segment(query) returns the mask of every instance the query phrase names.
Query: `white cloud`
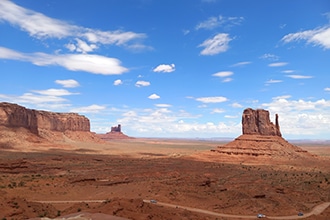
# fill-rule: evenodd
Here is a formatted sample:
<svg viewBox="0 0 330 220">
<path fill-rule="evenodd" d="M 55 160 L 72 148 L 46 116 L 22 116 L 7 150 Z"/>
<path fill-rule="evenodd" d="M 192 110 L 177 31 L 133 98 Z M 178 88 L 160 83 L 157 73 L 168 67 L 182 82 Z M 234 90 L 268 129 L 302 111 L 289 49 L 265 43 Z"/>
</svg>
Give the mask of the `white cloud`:
<svg viewBox="0 0 330 220">
<path fill-rule="evenodd" d="M 206 29 L 211 30 L 221 26 L 230 27 L 236 25 L 240 25 L 244 20 L 244 18 L 242 17 L 226 17 L 219 15 L 221 16 L 216 17 L 214 16 L 210 17 L 205 21 L 199 23 L 195 28 L 197 30 L 202 29 Z"/>
<path fill-rule="evenodd" d="M 239 62 L 232 65 L 231 66 L 233 67 L 244 66 L 252 63 L 249 61 L 242 61 L 244 62 Z"/>
<path fill-rule="evenodd" d="M 128 133 L 136 133 L 141 136 L 150 137 L 197 137 L 222 136 L 237 136 L 241 131 L 241 126 L 240 122 L 230 122 L 226 123 L 213 121 L 202 123 L 195 121 L 200 115 L 193 115 L 184 111 L 172 112 L 165 108 L 156 108 L 154 109 L 143 109 L 129 110 L 123 114 L 121 118 L 117 120 L 117 123 L 124 124 L 129 124 Z"/>
<path fill-rule="evenodd" d="M 223 113 L 226 111 L 224 109 L 216 108 L 217 109 L 213 109 L 211 113 L 212 114 L 218 113 L 217 114 Z"/>
<path fill-rule="evenodd" d="M 229 71 L 220 71 L 222 72 L 218 72 L 212 75 L 212 76 L 221 77 L 227 77 L 233 75 L 233 72 Z"/>
<path fill-rule="evenodd" d="M 19 96 L 15 95 L 10 95 L 0 94 L 0 99 L 2 99 L 2 101 L 9 102 L 11 102 L 19 104 L 27 104 L 41 106 L 39 105 L 44 105 L 44 106 L 56 103 L 60 103 L 67 102 L 68 100 L 64 98 L 58 96 L 40 95 L 35 94 L 31 93 L 23 93 L 25 94 Z"/>
<path fill-rule="evenodd" d="M 71 109 L 70 112 L 83 113 L 98 113 L 106 109 L 106 107 L 104 106 L 94 104 L 92 105 L 83 107 L 75 108 Z"/>
<path fill-rule="evenodd" d="M 69 80 L 56 80 L 55 83 L 59 84 L 66 88 L 73 88 L 78 87 L 80 86 L 79 82 L 76 82 L 78 81 L 71 79 L 67 79 Z"/>
<path fill-rule="evenodd" d="M 279 60 L 279 56 L 272 54 L 267 53 L 265 54 L 264 54 L 258 58 L 268 60 L 275 61 Z"/>
<path fill-rule="evenodd" d="M 78 40 L 78 45 L 74 48 L 73 45 L 67 45 L 70 49 L 74 49 L 78 48 L 83 52 L 87 52 L 88 50 L 95 49 L 96 43 L 107 44 L 114 44 L 118 46 L 131 46 L 127 43 L 145 38 L 145 34 L 130 32 L 125 32 L 120 30 L 112 31 L 102 31 L 70 24 L 64 21 L 47 17 L 46 15 L 21 7 L 10 1 L 0 1 L 0 20 L 5 21 L 13 25 L 18 27 L 27 32 L 32 36 L 39 39 L 54 38 L 62 39 L 70 37 L 79 38 L 83 38 L 93 44 L 88 44 L 82 41 Z"/>
<path fill-rule="evenodd" d="M 69 43 L 71 44 L 64 45 L 72 52 L 74 51 L 79 52 L 86 53 L 91 52 L 98 48 L 99 47 L 95 44 L 88 44 L 84 41 L 77 38 L 75 39 L 77 43 L 75 44 Z"/>
<path fill-rule="evenodd" d="M 280 83 L 283 81 L 281 80 L 275 80 L 271 79 L 267 81 L 266 80 L 266 84 Z"/>
<path fill-rule="evenodd" d="M 150 99 L 159 99 L 160 97 L 160 96 L 156 94 L 153 94 L 148 97 Z"/>
<path fill-rule="evenodd" d="M 91 73 L 96 74 L 110 75 L 121 74 L 128 71 L 128 69 L 120 65 L 122 63 L 117 59 L 98 55 L 80 54 L 56 54 L 34 53 L 28 54 L 17 52 L 13 50 L 6 48 L 0 47 L 0 58 L 30 62 L 38 66 L 43 66 L 56 65 L 61 66 L 69 70 L 74 71 L 83 71 Z"/>
<path fill-rule="evenodd" d="M 275 97 L 272 102 L 262 104 L 261 107 L 268 109 L 273 116 L 275 113 L 279 114 L 280 119 L 279 119 L 281 131 L 284 136 L 296 137 L 301 138 L 309 138 L 316 139 L 321 137 L 326 138 L 328 137 L 328 132 L 330 128 L 330 100 L 323 99 L 312 101 L 307 101 L 302 99 L 296 100 L 288 100 L 289 96 L 288 97 L 282 96 L 284 97 Z"/>
<path fill-rule="evenodd" d="M 326 87 L 328 88 L 324 88 L 324 91 L 330 92 L 330 87 Z"/>
<path fill-rule="evenodd" d="M 221 96 L 214 96 L 212 97 L 204 97 L 196 98 L 196 102 L 197 101 L 205 103 L 219 103 L 224 102 L 229 100 L 225 97 Z"/>
<path fill-rule="evenodd" d="M 230 71 L 220 71 L 222 72 L 218 72 L 212 75 L 212 76 L 224 78 L 224 79 L 221 81 L 224 83 L 229 82 L 233 80 L 232 78 L 228 77 L 229 76 L 233 75 L 234 73 Z M 227 77 L 225 78 L 223 77 Z"/>
<path fill-rule="evenodd" d="M 167 104 L 155 104 L 156 107 L 167 108 L 171 107 L 173 105 Z"/>
<path fill-rule="evenodd" d="M 223 117 L 231 119 L 235 119 L 239 117 L 238 115 L 226 115 Z"/>
<path fill-rule="evenodd" d="M 43 95 L 48 96 L 63 96 L 79 94 L 80 93 L 72 93 L 67 90 L 63 89 L 48 89 L 46 90 L 32 90 L 32 92 Z"/>
<path fill-rule="evenodd" d="M 311 44 L 323 47 L 325 49 L 330 49 L 330 28 L 328 25 L 323 27 L 310 30 L 303 31 L 294 33 L 291 33 L 286 35 L 281 39 L 284 43 L 288 43 L 298 41 L 304 40 L 309 44 Z"/>
<path fill-rule="evenodd" d="M 150 82 L 146 81 L 137 81 L 135 84 L 136 87 L 141 87 L 150 86 Z"/>
<path fill-rule="evenodd" d="M 301 75 L 285 75 L 288 77 L 294 79 L 308 79 L 313 78 L 313 76 Z"/>
<path fill-rule="evenodd" d="M 221 81 L 224 83 L 230 82 L 234 79 L 231 78 L 226 78 Z"/>
<path fill-rule="evenodd" d="M 280 71 L 287 74 L 295 72 L 294 70 L 283 70 L 285 71 Z"/>
<path fill-rule="evenodd" d="M 201 44 L 197 47 L 204 47 L 200 54 L 203 55 L 214 55 L 227 51 L 229 48 L 229 43 L 232 39 L 229 36 L 229 34 L 224 33 L 220 33 L 218 34 L 212 38 L 206 40 Z"/>
<path fill-rule="evenodd" d="M 155 72 L 167 72 L 167 73 L 175 71 L 175 64 L 169 64 L 171 65 L 166 64 L 163 64 L 159 65 L 155 68 L 152 70 Z"/>
<path fill-rule="evenodd" d="M 285 66 L 289 63 L 285 62 L 274 62 L 276 63 L 271 63 L 267 66 L 272 67 L 280 67 Z"/>
<path fill-rule="evenodd" d="M 114 81 L 113 85 L 117 86 L 122 84 L 122 80 L 118 79 Z"/>
<path fill-rule="evenodd" d="M 287 99 L 291 98 L 291 95 L 281 95 L 283 96 L 278 96 L 271 98 L 274 100 L 285 99 Z"/>
<path fill-rule="evenodd" d="M 231 105 L 233 108 L 240 108 L 244 107 L 240 104 L 236 102 Z"/>
</svg>

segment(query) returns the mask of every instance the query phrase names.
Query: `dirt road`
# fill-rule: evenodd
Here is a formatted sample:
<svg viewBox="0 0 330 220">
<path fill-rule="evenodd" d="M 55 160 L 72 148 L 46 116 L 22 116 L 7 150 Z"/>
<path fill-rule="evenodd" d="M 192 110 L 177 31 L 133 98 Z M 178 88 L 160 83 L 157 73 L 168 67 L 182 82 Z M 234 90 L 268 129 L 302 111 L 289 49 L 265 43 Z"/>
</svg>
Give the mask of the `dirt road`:
<svg viewBox="0 0 330 220">
<path fill-rule="evenodd" d="M 219 217 L 234 218 L 251 219 L 255 219 L 257 214 L 253 216 L 243 215 L 236 215 L 219 213 L 201 209 L 183 206 L 166 203 L 150 200 L 142 200 L 146 203 L 148 203 L 160 206 L 164 206 L 173 208 L 177 208 L 184 209 L 189 211 L 201 213 L 205 214 Z M 326 202 L 328 203 L 323 203 L 314 207 L 311 212 L 307 213 L 306 214 L 305 212 L 303 216 L 294 215 L 288 216 L 276 216 L 278 217 L 267 216 L 268 219 L 299 219 L 306 218 L 313 215 L 317 215 L 321 214 L 324 210 L 330 206 L 330 202 Z"/>
</svg>

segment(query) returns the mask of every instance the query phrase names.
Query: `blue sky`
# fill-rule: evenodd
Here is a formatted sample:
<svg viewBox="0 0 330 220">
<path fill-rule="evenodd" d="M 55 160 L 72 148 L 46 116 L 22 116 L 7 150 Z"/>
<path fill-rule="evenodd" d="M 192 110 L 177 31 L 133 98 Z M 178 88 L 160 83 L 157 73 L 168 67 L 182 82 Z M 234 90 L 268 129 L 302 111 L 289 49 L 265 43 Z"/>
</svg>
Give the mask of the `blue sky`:
<svg viewBox="0 0 330 220">
<path fill-rule="evenodd" d="M 14 102 L 29 108 L 60 112 L 77 112 L 88 117 L 91 122 L 91 130 L 98 133 L 108 132 L 113 125 L 121 124 L 126 135 L 140 137 L 185 137 L 189 138 L 226 137 L 235 137 L 241 134 L 241 114 L 246 107 L 269 109 L 273 122 L 275 113 L 279 113 L 280 127 L 285 138 L 296 139 L 330 139 L 330 4 L 328 0 L 187 0 L 72 0 L 68 1 L 42 0 L 0 0 L 0 69 L 2 78 L 0 82 L 0 102 Z"/>
</svg>

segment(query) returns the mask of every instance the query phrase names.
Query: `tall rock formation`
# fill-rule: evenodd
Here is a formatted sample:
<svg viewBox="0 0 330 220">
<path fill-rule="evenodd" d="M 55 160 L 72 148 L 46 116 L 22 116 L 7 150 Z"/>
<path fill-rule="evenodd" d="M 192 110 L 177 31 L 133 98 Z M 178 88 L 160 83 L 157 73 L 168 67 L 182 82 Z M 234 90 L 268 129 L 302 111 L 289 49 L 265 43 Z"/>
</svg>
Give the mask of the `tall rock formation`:
<svg viewBox="0 0 330 220">
<path fill-rule="evenodd" d="M 224 156 L 232 155 L 243 160 L 250 160 L 246 158 L 259 156 L 269 159 L 277 159 L 282 160 L 300 158 L 312 157 L 312 155 L 298 147 L 289 143 L 282 137 L 279 124 L 278 115 L 275 115 L 275 125 L 269 120 L 269 111 L 261 109 L 254 110 L 250 108 L 248 108 L 243 111 L 242 120 L 242 130 L 243 134 L 238 137 L 233 141 L 223 146 L 219 146 L 213 151 L 219 153 Z"/>
<path fill-rule="evenodd" d="M 90 132 L 90 123 L 89 119 L 84 116 L 80 115 L 76 113 L 57 113 L 45 111 L 39 111 L 25 108 L 25 107 L 15 104 L 8 103 L 2 102 L 4 103 L 0 103 L 0 126 L 11 127 L 21 127 L 25 128 L 29 130 L 33 133 L 39 135 L 40 130 L 46 130 L 58 132 L 73 131 L 83 131 Z"/>
<path fill-rule="evenodd" d="M 270 120 L 269 115 L 269 111 L 262 109 L 252 110 L 254 109 L 248 108 L 244 110 L 242 117 L 242 130 L 243 134 L 252 135 L 263 135 L 278 136 L 282 136 L 280 131 L 278 119 L 278 115 L 276 113 L 275 120 L 275 126 Z"/>
</svg>

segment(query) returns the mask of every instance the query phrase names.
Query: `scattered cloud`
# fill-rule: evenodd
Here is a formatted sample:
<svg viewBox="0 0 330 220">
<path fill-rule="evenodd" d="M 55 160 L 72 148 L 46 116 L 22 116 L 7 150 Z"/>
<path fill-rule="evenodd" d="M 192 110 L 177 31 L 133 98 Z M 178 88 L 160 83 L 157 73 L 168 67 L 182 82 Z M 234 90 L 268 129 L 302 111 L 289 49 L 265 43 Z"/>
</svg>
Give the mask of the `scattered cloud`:
<svg viewBox="0 0 330 220">
<path fill-rule="evenodd" d="M 239 62 L 232 65 L 230 66 L 233 67 L 244 66 L 252 63 L 249 61 L 245 61 L 243 62 Z"/>
<path fill-rule="evenodd" d="M 63 89 L 49 89 L 45 90 L 32 90 L 32 92 L 42 95 L 49 96 L 62 96 L 73 95 L 80 94 L 78 93 L 72 93 L 67 90 Z"/>
<path fill-rule="evenodd" d="M 288 24 L 282 24 L 278 27 L 281 29 L 285 28 L 287 25 Z"/>
<path fill-rule="evenodd" d="M 230 82 L 234 79 L 230 78 L 225 78 L 221 81 L 224 83 Z"/>
<path fill-rule="evenodd" d="M 303 75 L 287 75 L 285 76 L 293 79 L 308 79 L 313 78 L 313 76 Z"/>
<path fill-rule="evenodd" d="M 222 80 L 223 84 L 224 83 L 232 81 L 234 79 L 227 77 L 229 76 L 233 75 L 233 72 L 229 71 L 220 71 L 222 72 L 218 72 L 212 75 L 213 76 L 220 77 L 225 79 Z M 225 78 L 223 77 L 225 77 L 227 78 Z"/>
<path fill-rule="evenodd" d="M 160 96 L 156 94 L 153 94 L 151 95 L 147 98 L 155 100 L 153 99 L 159 99 L 160 97 Z"/>
<path fill-rule="evenodd" d="M 122 80 L 118 79 L 114 81 L 113 85 L 117 86 L 122 84 L 123 83 Z"/>
<path fill-rule="evenodd" d="M 221 96 L 214 96 L 212 97 L 204 97 L 196 98 L 196 102 L 197 101 L 205 103 L 219 103 L 228 101 L 229 100 L 225 97 Z"/>
<path fill-rule="evenodd" d="M 223 113 L 226 111 L 224 109 L 216 108 L 217 109 L 213 109 L 211 113 L 212 114 L 216 114 L 214 113 L 219 114 Z"/>
<path fill-rule="evenodd" d="M 21 53 L 4 47 L 0 47 L 0 58 L 4 59 L 15 60 L 30 62 L 38 66 L 47 66 L 54 65 L 61 66 L 69 70 L 74 71 L 82 71 L 91 73 L 95 74 L 112 75 L 121 74 L 128 71 L 128 69 L 122 66 L 120 60 L 99 55 L 81 54 L 48 54 L 39 52 L 37 53 Z"/>
<path fill-rule="evenodd" d="M 182 31 L 184 35 L 188 35 L 190 32 L 191 31 L 186 29 Z"/>
<path fill-rule="evenodd" d="M 92 105 L 83 107 L 75 108 L 71 109 L 70 112 L 83 113 L 98 113 L 106 109 L 106 107 L 104 106 L 94 104 Z"/>
<path fill-rule="evenodd" d="M 220 15 L 218 16 L 214 16 L 210 17 L 205 21 L 199 23 L 195 28 L 196 30 L 203 29 L 211 30 L 222 26 L 227 27 L 225 28 L 231 27 L 236 25 L 240 25 L 244 20 L 244 18 L 242 17 L 227 17 Z"/>
<path fill-rule="evenodd" d="M 229 71 L 220 71 L 222 72 L 218 72 L 212 75 L 212 76 L 221 77 L 227 77 L 233 75 L 233 72 Z"/>
<path fill-rule="evenodd" d="M 306 138 L 310 137 L 317 138 L 314 134 L 325 135 L 329 131 L 330 117 L 330 100 L 321 99 L 312 101 L 311 100 L 307 101 L 302 99 L 296 100 L 289 100 L 287 96 L 273 98 L 272 102 L 268 103 L 263 103 L 260 107 L 268 109 L 273 116 L 275 113 L 279 114 L 280 120 L 280 125 L 282 133 L 288 136 L 295 137 L 302 137 L 302 135 Z"/>
<path fill-rule="evenodd" d="M 150 82 L 146 81 L 137 81 L 135 84 L 136 87 L 141 87 L 150 86 Z"/>
<path fill-rule="evenodd" d="M 231 105 L 233 108 L 240 108 L 244 107 L 240 104 L 236 102 Z"/>
<path fill-rule="evenodd" d="M 294 70 L 283 70 L 285 71 L 280 71 L 287 74 L 295 72 Z"/>
<path fill-rule="evenodd" d="M 264 54 L 258 58 L 272 61 L 276 61 L 279 60 L 279 56 L 272 54 L 267 53 L 265 54 Z"/>
<path fill-rule="evenodd" d="M 155 69 L 154 67 L 153 72 L 165 72 L 167 73 L 175 71 L 175 64 L 160 64 L 162 65 L 158 65 Z"/>
<path fill-rule="evenodd" d="M 267 66 L 272 67 L 280 67 L 288 65 L 288 63 L 286 62 L 274 62 L 276 63 L 271 63 Z"/>
<path fill-rule="evenodd" d="M 76 51 L 77 52 L 86 53 L 91 52 L 98 48 L 99 47 L 95 44 L 89 44 L 84 41 L 77 38 L 75 39 L 77 43 L 76 44 L 70 43 L 64 46 L 72 52 Z"/>
<path fill-rule="evenodd" d="M 167 104 L 155 104 L 156 107 L 164 108 L 168 108 L 172 106 L 173 105 Z"/>
<path fill-rule="evenodd" d="M 20 105 L 30 105 L 35 106 L 39 108 L 44 108 L 57 109 L 57 110 L 69 105 L 63 103 L 68 102 L 68 100 L 60 96 L 48 95 L 42 95 L 31 92 L 27 92 L 29 93 L 25 93 L 22 95 L 10 95 L 0 94 L 0 100 L 4 102 L 9 102 L 16 103 Z"/>
<path fill-rule="evenodd" d="M 238 115 L 226 115 L 223 117 L 231 119 L 235 119 L 239 117 Z"/>
<path fill-rule="evenodd" d="M 117 46 L 130 46 L 136 44 L 136 41 L 146 38 L 146 35 L 142 33 L 126 32 L 120 30 L 110 31 L 104 31 L 73 25 L 67 22 L 60 20 L 48 17 L 41 13 L 36 12 L 32 10 L 26 9 L 10 1 L 0 1 L 0 21 L 4 21 L 18 27 L 22 30 L 28 32 L 33 37 L 40 39 L 55 38 L 59 39 L 68 38 L 75 38 L 78 44 L 67 44 L 67 46 L 70 50 L 74 50 L 82 52 L 89 52 L 99 47 L 95 44 L 113 44 Z M 81 38 L 88 41 L 89 43 L 84 42 Z"/>
<path fill-rule="evenodd" d="M 73 88 L 78 87 L 80 86 L 79 82 L 76 82 L 78 81 L 71 79 L 67 79 L 69 80 L 56 80 L 55 83 L 58 84 L 59 84 L 66 88 Z"/>
<path fill-rule="evenodd" d="M 121 115 L 123 116 L 117 120 L 117 123 L 130 125 L 128 129 L 127 133 L 133 132 L 134 133 L 138 132 L 140 136 L 156 137 L 162 136 L 171 137 L 187 137 L 188 134 L 191 137 L 203 137 L 214 136 L 220 134 L 224 134 L 227 136 L 232 136 L 234 137 L 241 133 L 241 126 L 240 122 L 233 122 L 229 123 L 219 122 L 218 123 L 209 121 L 204 123 L 200 123 L 194 120 L 201 116 L 197 115 L 193 115 L 187 112 L 180 110 L 182 111 L 173 112 L 165 108 L 156 108 L 154 109 L 137 109 L 133 111 L 129 110 Z M 158 126 L 161 124 L 163 126 Z"/>
<path fill-rule="evenodd" d="M 232 40 L 227 33 L 220 33 L 215 36 L 206 40 L 201 44 L 197 47 L 204 47 L 200 54 L 203 55 L 215 55 L 220 53 L 225 52 L 229 49 L 229 42 Z"/>
<path fill-rule="evenodd" d="M 324 91 L 330 92 L 330 87 L 326 87 L 328 88 L 324 88 Z"/>
<path fill-rule="evenodd" d="M 274 100 L 285 99 L 287 99 L 291 98 L 291 95 L 281 95 L 283 96 L 278 96 L 271 98 Z"/>
<path fill-rule="evenodd" d="M 280 83 L 284 81 L 280 80 L 275 80 L 271 79 L 267 81 L 266 80 L 266 84 Z"/>
<path fill-rule="evenodd" d="M 330 29 L 329 25 L 328 25 L 310 30 L 309 30 L 293 33 L 291 33 L 284 36 L 281 40 L 285 43 L 298 42 L 303 40 L 307 42 L 307 44 L 312 44 L 316 46 L 319 46 L 325 49 L 330 49 Z"/>
</svg>

